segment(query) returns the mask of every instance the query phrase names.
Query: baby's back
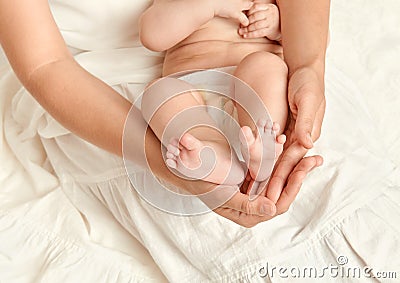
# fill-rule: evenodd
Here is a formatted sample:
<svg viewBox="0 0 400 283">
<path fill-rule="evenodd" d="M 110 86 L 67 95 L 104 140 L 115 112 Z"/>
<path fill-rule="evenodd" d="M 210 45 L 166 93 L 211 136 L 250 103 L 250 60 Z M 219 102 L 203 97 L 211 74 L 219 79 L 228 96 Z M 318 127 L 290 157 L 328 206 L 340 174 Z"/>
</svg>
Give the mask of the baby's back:
<svg viewBox="0 0 400 283">
<path fill-rule="evenodd" d="M 163 76 L 176 72 L 194 69 L 206 69 L 230 66 L 236 66 L 246 56 L 254 52 L 261 51 L 272 52 L 282 57 L 282 48 L 279 44 L 264 37 L 255 39 L 244 39 L 238 33 L 238 25 L 235 21 L 222 18 L 215 18 L 201 27 L 184 40 L 172 48 L 167 51 L 164 64 Z"/>
</svg>

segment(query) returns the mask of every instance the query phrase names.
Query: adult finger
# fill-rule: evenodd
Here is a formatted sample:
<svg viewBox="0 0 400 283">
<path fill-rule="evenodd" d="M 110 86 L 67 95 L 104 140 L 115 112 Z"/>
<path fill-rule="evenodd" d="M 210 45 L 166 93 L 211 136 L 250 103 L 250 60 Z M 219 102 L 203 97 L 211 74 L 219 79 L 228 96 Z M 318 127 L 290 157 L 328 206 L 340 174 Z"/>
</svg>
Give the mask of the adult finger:
<svg viewBox="0 0 400 283">
<path fill-rule="evenodd" d="M 313 141 L 311 135 L 313 129 L 316 116 L 318 110 L 321 105 L 321 101 L 317 94 L 307 91 L 299 91 L 302 93 L 297 93 L 296 96 L 301 98 L 297 101 L 296 105 L 297 109 L 297 116 L 295 126 L 295 130 L 296 136 L 298 140 L 305 148 L 309 149 L 313 147 Z"/>
<path fill-rule="evenodd" d="M 267 216 L 271 216 L 275 215 L 276 211 L 276 207 L 274 203 L 270 200 L 264 196 L 259 196 L 253 200 L 247 195 L 240 192 L 237 192 L 234 196 L 221 206 L 221 208 L 226 208 L 235 210 L 235 211 L 249 215 Z"/>
<path fill-rule="evenodd" d="M 270 216 L 266 216 L 250 215 L 233 209 L 220 207 L 220 208 L 215 209 L 214 212 L 221 216 L 234 222 L 244 227 L 249 228 L 250 228 L 262 222 L 269 220 L 274 217 Z"/>
<path fill-rule="evenodd" d="M 321 105 L 316 114 L 316 117 L 314 123 L 313 129 L 311 134 L 313 142 L 319 139 L 321 132 L 321 131 L 323 120 L 325 114 L 326 102 L 324 98 L 323 101 Z"/>
<path fill-rule="evenodd" d="M 309 149 L 313 147 L 312 133 L 315 123 L 316 115 L 320 107 L 324 105 L 324 95 L 323 84 L 321 85 L 320 80 L 316 72 L 309 68 L 303 68 L 294 73 L 289 80 L 289 85 L 288 89 L 289 105 L 292 113 L 296 115 L 295 132 L 298 141 L 305 147 Z"/>
<path fill-rule="evenodd" d="M 303 182 L 307 175 L 309 173 L 315 168 L 322 165 L 323 161 L 322 157 L 318 156 L 310 156 L 302 159 L 289 176 L 287 184 L 281 194 L 279 199 L 276 204 L 277 208 L 277 214 L 281 214 L 287 211 L 295 199 L 301 187 Z"/>
<path fill-rule="evenodd" d="M 285 186 L 289 176 L 297 165 L 307 152 L 307 149 L 306 149 L 298 143 L 294 141 L 294 143 L 288 146 L 281 155 L 276 164 L 273 172 L 269 182 L 267 186 L 267 198 L 276 204 Z"/>
</svg>

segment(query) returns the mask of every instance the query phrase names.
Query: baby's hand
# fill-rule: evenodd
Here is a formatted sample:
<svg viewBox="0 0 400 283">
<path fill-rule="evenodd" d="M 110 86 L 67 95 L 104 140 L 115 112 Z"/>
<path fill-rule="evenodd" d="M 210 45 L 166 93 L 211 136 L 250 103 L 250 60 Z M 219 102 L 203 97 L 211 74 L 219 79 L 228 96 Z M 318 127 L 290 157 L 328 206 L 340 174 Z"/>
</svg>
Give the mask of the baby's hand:
<svg viewBox="0 0 400 283">
<path fill-rule="evenodd" d="M 253 2 L 250 0 L 211 0 L 214 8 L 214 14 L 219 17 L 226 18 L 230 18 L 235 19 L 244 27 L 248 26 L 249 20 L 245 13 L 242 11 L 247 11 L 253 6 Z M 204 0 L 199 0 L 202 1 Z"/>
<path fill-rule="evenodd" d="M 245 38 L 257 38 L 266 37 L 271 40 L 277 40 L 277 41 L 281 39 L 280 26 L 280 20 L 279 11 L 278 7 L 274 4 L 270 4 L 270 1 L 266 0 L 255 0 L 253 5 L 247 14 L 249 21 L 249 26 L 242 26 L 239 30 L 239 34 Z"/>
</svg>

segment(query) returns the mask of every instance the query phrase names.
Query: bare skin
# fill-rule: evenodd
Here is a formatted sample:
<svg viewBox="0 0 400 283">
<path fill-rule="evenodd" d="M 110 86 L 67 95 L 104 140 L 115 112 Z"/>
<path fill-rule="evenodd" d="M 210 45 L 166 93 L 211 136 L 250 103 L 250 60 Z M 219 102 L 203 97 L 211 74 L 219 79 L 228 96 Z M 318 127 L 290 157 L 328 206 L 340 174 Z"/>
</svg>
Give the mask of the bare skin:
<svg viewBox="0 0 400 283">
<path fill-rule="evenodd" d="M 282 51 L 276 40 L 280 38 L 279 19 L 279 11 L 272 1 L 265 0 L 257 5 L 250 1 L 206 1 L 196 4 L 197 8 L 192 10 L 192 1 L 155 1 L 155 2 L 143 15 L 141 21 L 141 37 L 145 46 L 154 50 L 162 50 L 172 44 L 167 50 L 163 72 L 164 76 L 176 72 L 199 69 L 208 69 L 216 67 L 237 66 L 234 75 L 248 84 L 255 90 L 270 113 L 272 119 L 278 123 L 273 127 L 261 122 L 268 117 L 257 117 L 254 122 L 246 111 L 252 111 L 250 104 L 245 111 L 238 103 L 239 122 L 242 127 L 242 151 L 251 177 L 260 183 L 269 177 L 268 167 L 271 167 L 263 150 L 262 140 L 272 134 L 276 135 L 277 151 L 271 155 L 278 158 L 283 149 L 283 144 L 286 139 L 280 125 L 286 125 L 287 115 L 287 68 L 282 58 Z M 242 181 L 244 176 L 243 167 L 231 152 L 228 144 L 221 134 L 206 127 L 199 126 L 183 135 L 181 139 L 175 139 L 168 145 L 167 162 L 171 167 L 190 177 L 203 175 L 190 173 L 209 160 L 200 160 L 200 153 L 207 147 L 211 147 L 216 156 L 216 163 L 214 168 L 203 180 L 216 183 L 234 184 Z M 195 107 L 203 103 L 200 99 L 193 97 L 193 92 L 172 99 L 163 105 L 149 123 L 156 135 L 160 137 L 164 131 L 166 126 L 175 115 L 184 109 Z M 170 37 L 160 37 L 160 30 L 153 29 L 161 22 L 167 22 L 171 16 L 174 20 L 169 33 Z M 149 99 L 157 99 L 157 93 L 151 92 L 142 104 L 142 109 L 146 110 Z M 257 35 L 252 31 L 255 24 L 263 30 Z M 234 94 L 240 100 L 249 100 L 249 97 L 242 97 L 239 91 Z M 181 10 L 196 11 L 196 13 L 183 14 Z M 168 13 L 163 13 L 166 9 L 170 9 Z M 208 115 L 204 110 L 203 117 Z M 246 15 L 241 10 L 247 10 Z"/>
<path fill-rule="evenodd" d="M 46 110 L 67 129 L 84 139 L 114 154 L 122 156 L 122 140 L 124 124 L 131 104 L 111 88 L 84 70 L 71 56 L 52 16 L 47 0 L 26 1 L 18 0 L 10 1 L 0 0 L 0 42 L 15 72 L 22 83 Z M 297 119 L 292 122 L 299 129 L 298 134 L 291 134 L 294 143 L 285 150 L 279 161 L 268 188 L 273 190 L 282 192 L 271 214 L 278 215 L 287 211 L 297 194 L 306 175 L 314 168 L 322 164 L 321 157 L 303 157 L 307 150 L 302 146 L 307 142 L 303 137 L 313 129 L 313 138 L 318 136 L 323 115 L 315 116 L 314 108 L 318 107 L 323 93 L 320 86 L 323 81 L 323 70 L 329 8 L 329 1 L 314 0 L 312 1 L 290 1 L 279 4 L 282 18 L 283 45 L 291 79 L 288 84 L 293 86 L 292 97 L 289 87 L 289 103 L 291 98 L 308 96 L 306 100 L 292 100 L 298 114 Z M 267 198 L 261 196 L 252 202 L 247 195 L 238 191 L 233 198 L 215 210 L 216 213 L 245 227 L 251 227 L 263 221 L 267 221 L 273 217 L 268 215 L 262 207 L 271 204 Z M 132 147 L 145 148 L 147 152 L 154 174 L 192 193 L 207 192 L 216 186 L 203 181 L 189 182 L 173 176 L 162 161 L 159 141 L 152 132 L 148 130 L 145 146 L 142 138 L 132 140 Z M 145 158 L 138 150 L 138 154 L 130 157 L 139 163 Z M 137 118 L 137 128 L 146 126 L 145 121 Z M 299 43 L 304 41 L 309 42 L 306 48 Z M 36 48 L 26 48 L 26 46 L 36 46 Z M 306 104 L 317 105 L 310 108 Z M 247 190 L 245 185 L 242 191 Z"/>
</svg>

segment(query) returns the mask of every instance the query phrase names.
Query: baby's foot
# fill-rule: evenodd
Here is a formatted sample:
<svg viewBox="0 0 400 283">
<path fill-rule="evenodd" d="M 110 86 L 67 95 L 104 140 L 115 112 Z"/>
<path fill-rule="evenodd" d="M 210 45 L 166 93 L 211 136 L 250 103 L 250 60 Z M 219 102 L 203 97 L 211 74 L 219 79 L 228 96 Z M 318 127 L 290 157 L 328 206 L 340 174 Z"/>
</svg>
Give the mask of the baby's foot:
<svg viewBox="0 0 400 283">
<path fill-rule="evenodd" d="M 248 166 L 252 178 L 257 181 L 265 181 L 270 175 L 275 161 L 283 151 L 283 145 L 286 140 L 286 136 L 282 134 L 276 137 L 276 133 L 280 131 L 280 126 L 276 122 L 269 126 L 266 121 L 260 119 L 257 124 L 258 132 L 257 136 L 255 137 L 251 129 L 246 126 L 242 127 L 240 137 L 242 154 Z M 275 150 L 271 153 L 271 147 L 268 141 L 271 137 L 271 135 L 275 135 Z"/>
<path fill-rule="evenodd" d="M 231 152 L 228 146 L 221 142 L 215 141 L 201 141 L 197 139 L 192 135 L 188 133 L 185 133 L 179 142 L 178 139 L 172 139 L 167 147 L 166 160 L 167 167 L 168 166 L 175 169 L 182 174 L 187 177 L 195 179 L 199 179 L 210 182 L 220 184 L 235 185 L 241 183 L 244 178 L 245 171 L 234 153 L 231 154 Z"/>
</svg>

